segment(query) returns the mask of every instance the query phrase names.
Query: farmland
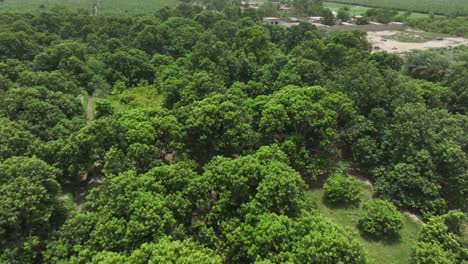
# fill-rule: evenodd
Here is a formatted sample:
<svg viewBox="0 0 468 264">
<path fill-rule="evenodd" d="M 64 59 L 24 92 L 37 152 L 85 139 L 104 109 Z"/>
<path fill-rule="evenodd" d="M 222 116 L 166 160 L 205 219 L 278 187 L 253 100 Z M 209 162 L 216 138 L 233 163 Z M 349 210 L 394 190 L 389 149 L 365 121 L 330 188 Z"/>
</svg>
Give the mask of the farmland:
<svg viewBox="0 0 468 264">
<path fill-rule="evenodd" d="M 344 4 L 332 2 L 324 2 L 323 5 L 324 7 L 328 8 L 333 11 L 337 11 L 341 8 L 347 6 L 345 7 L 349 7 L 349 11 L 351 15 L 361 15 L 365 13 L 370 7 L 361 6 L 357 5 Z M 428 17 L 428 14 L 423 13 L 419 13 L 413 12 L 410 17 L 411 18 L 421 18 Z M 398 13 L 402 14 L 405 12 L 401 11 Z"/>
<path fill-rule="evenodd" d="M 53 7 L 59 5 L 67 8 L 71 10 L 82 9 L 86 10 L 90 12 L 92 11 L 95 4 L 96 4 L 96 0 L 5 0 L 0 6 L 0 11 L 25 12 L 35 13 L 48 10 Z M 174 6 L 179 2 L 172 0 L 134 0 L 130 1 L 118 0 L 100 0 L 100 14 L 125 14 L 148 13 L 154 13 L 154 11 L 164 6 Z"/>
<path fill-rule="evenodd" d="M 376 7 L 389 8 L 403 10 L 407 10 L 415 12 L 429 13 L 432 12 L 438 14 L 443 14 L 447 15 L 454 14 L 468 15 L 468 6 L 466 0 L 428 0 L 424 1 L 416 0 L 352 0 L 333 0 L 332 2 L 365 6 L 370 7 Z"/>
<path fill-rule="evenodd" d="M 101 13 L 105 14 L 120 13 L 118 14 L 125 13 L 131 14 L 142 13 L 148 13 L 153 14 L 156 10 L 165 6 L 175 6 L 179 2 L 176 0 L 133 0 L 129 1 L 125 0 L 101 0 Z"/>
</svg>

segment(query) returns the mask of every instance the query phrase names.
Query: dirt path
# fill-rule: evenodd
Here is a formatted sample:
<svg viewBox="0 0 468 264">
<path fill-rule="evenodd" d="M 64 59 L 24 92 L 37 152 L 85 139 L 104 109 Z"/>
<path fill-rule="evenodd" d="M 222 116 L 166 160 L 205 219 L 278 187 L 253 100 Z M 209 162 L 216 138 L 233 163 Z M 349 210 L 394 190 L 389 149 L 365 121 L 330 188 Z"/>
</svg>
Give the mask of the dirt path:
<svg viewBox="0 0 468 264">
<path fill-rule="evenodd" d="M 98 16 L 99 14 L 100 4 L 100 0 L 96 0 L 96 3 L 94 7 L 94 16 Z"/>
<path fill-rule="evenodd" d="M 94 116 L 93 109 L 93 95 L 88 95 L 87 110 L 87 121 L 90 122 L 92 121 Z"/>
<path fill-rule="evenodd" d="M 406 53 L 412 50 L 422 50 L 434 48 L 454 47 L 464 45 L 468 45 L 468 40 L 464 38 L 458 37 L 443 38 L 434 40 L 430 40 L 423 42 L 401 42 L 397 40 L 389 39 L 387 37 L 401 34 L 401 31 L 378 31 L 376 32 L 368 32 L 368 40 L 372 45 L 374 51 L 385 51 L 395 53 Z M 416 35 L 419 33 L 415 31 L 412 33 Z"/>
<path fill-rule="evenodd" d="M 365 189 L 365 193 L 368 198 L 372 198 L 374 195 L 375 191 L 374 187 L 374 183 L 367 177 L 366 176 L 356 164 L 350 163 L 350 166 L 346 168 L 345 173 L 348 177 L 349 176 L 353 177 L 366 187 Z M 415 222 L 419 224 L 424 224 L 424 222 L 415 214 L 408 211 L 400 211 L 403 215 L 407 216 Z"/>
</svg>

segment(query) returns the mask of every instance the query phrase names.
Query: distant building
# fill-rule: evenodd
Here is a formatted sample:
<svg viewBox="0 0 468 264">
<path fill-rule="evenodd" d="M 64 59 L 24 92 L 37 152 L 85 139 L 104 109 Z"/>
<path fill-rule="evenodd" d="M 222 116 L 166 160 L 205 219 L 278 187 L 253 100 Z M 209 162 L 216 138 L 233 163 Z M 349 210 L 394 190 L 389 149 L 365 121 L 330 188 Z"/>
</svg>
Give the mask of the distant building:
<svg viewBox="0 0 468 264">
<path fill-rule="evenodd" d="M 310 23 L 322 23 L 323 19 L 323 17 L 319 16 L 312 16 L 314 17 L 309 17 L 309 19 L 308 19 Z"/>
<path fill-rule="evenodd" d="M 265 17 L 264 16 L 263 21 L 268 23 L 270 24 L 279 25 L 282 20 L 281 18 L 275 17 Z"/>
<path fill-rule="evenodd" d="M 287 18 L 269 17 L 264 17 L 263 20 L 265 22 L 273 25 L 277 25 L 288 28 L 297 25 L 299 25 L 300 21 L 298 18 L 290 17 L 292 18 Z"/>
<path fill-rule="evenodd" d="M 241 1 L 241 7 L 246 8 L 258 9 L 264 4 L 261 2 L 253 2 L 247 1 L 249 2 L 244 1 Z"/>
<path fill-rule="evenodd" d="M 300 22 L 300 20 L 298 18 L 294 17 L 290 17 L 289 16 L 288 21 L 293 23 L 296 22 Z"/>
</svg>

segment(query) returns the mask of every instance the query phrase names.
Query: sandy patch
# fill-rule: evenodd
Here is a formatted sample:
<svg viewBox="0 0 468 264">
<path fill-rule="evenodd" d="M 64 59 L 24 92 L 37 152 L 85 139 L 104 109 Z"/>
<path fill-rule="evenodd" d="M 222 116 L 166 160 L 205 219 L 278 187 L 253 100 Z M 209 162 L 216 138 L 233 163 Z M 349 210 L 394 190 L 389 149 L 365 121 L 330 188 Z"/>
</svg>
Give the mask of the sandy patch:
<svg viewBox="0 0 468 264">
<path fill-rule="evenodd" d="M 391 36 L 396 35 L 402 33 L 399 31 L 379 31 L 375 32 L 368 32 L 368 40 L 372 45 L 374 51 L 385 51 L 395 53 L 406 53 L 412 50 L 423 50 L 433 48 L 437 48 L 454 47 L 464 45 L 468 45 L 468 40 L 464 38 L 458 37 L 454 37 L 446 38 L 435 40 L 431 40 L 424 42 L 401 42 L 396 40 L 388 39 L 383 38 L 386 36 Z M 414 34 L 417 34 L 417 31 L 414 31 Z M 409 31 L 405 32 L 408 33 Z"/>
</svg>

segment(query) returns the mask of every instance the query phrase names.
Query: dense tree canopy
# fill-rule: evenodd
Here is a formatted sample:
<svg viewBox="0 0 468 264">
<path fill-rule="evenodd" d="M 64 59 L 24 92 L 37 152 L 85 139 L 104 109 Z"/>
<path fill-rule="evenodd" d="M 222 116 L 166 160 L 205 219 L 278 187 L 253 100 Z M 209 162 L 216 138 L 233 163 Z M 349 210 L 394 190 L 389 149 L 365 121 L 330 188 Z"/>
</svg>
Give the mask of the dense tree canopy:
<svg viewBox="0 0 468 264">
<path fill-rule="evenodd" d="M 259 9 L 240 8 L 240 1 L 185 1 L 173 8 L 161 8 L 152 15 L 115 16 L 91 15 L 84 10 L 75 12 L 59 8 L 34 14 L 0 13 L 0 197 L 0 263 L 7 263 L 326 263 L 367 263 L 372 262 L 356 236 L 320 214 L 314 201 L 307 198 L 312 191 L 323 187 L 325 199 L 332 203 L 358 203 L 363 188 L 353 177 L 357 171 L 374 185 L 375 199 L 362 207 L 354 207 L 363 214 L 359 225 L 365 234 L 380 237 L 397 235 L 402 225 L 399 209 L 420 214 L 427 223 L 422 230 L 412 258 L 413 263 L 459 263 L 468 257 L 460 230 L 468 203 L 468 108 L 466 48 L 443 51 L 413 52 L 405 58 L 384 52 L 372 52 L 364 32 L 323 32 L 310 23 L 300 23 L 289 28 L 262 23 L 262 16 L 279 12 L 276 4 L 270 3 Z M 323 14 L 331 25 L 333 14 L 316 0 L 293 0 L 290 12 L 299 16 Z M 368 15 L 384 22 L 396 14 L 388 10 L 371 10 Z M 342 163 L 353 167 L 353 173 L 340 171 Z M 344 9 L 340 11 L 341 21 L 350 18 Z"/>
</svg>

